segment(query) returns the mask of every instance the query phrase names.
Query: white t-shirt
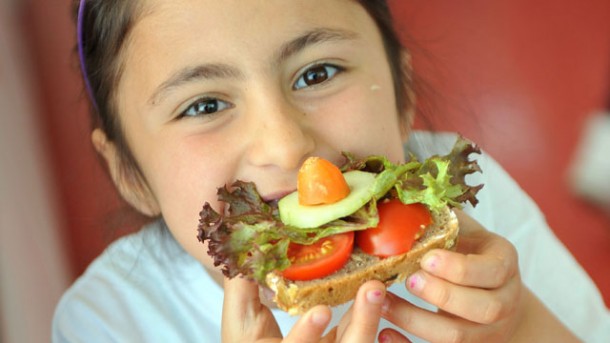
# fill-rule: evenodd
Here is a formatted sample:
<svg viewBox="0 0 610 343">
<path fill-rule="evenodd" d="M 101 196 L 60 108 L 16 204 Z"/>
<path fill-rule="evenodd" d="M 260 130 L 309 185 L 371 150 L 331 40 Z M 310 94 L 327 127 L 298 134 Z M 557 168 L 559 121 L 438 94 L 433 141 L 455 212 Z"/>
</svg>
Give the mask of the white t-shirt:
<svg viewBox="0 0 610 343">
<path fill-rule="evenodd" d="M 219 342 L 223 295 L 223 291 L 198 262 L 184 251 L 173 238 L 161 220 L 147 226 L 137 233 L 119 239 L 91 264 L 87 270 L 64 295 L 57 308 L 53 323 L 53 342 Z M 478 195 L 480 203 L 474 210 L 468 206 L 465 210 L 488 229 L 498 233 L 512 242 L 518 250 L 521 273 L 524 282 L 568 328 L 586 342 L 610 342 L 610 315 L 599 292 L 590 278 L 553 234 L 537 206 L 495 161 L 484 154 L 476 157 L 484 173 L 469 176 L 468 183 L 485 185 Z M 456 138 L 454 134 L 415 132 L 406 148 L 420 157 L 448 153 Z M 273 310 L 282 331 L 286 334 L 298 317 L 292 317 L 281 311 Z M 402 283 L 391 286 L 392 291 L 421 306 L 432 308 L 410 295 Z M 332 309 L 334 326 L 349 304 Z M 382 320 L 380 328 L 392 325 Z"/>
</svg>

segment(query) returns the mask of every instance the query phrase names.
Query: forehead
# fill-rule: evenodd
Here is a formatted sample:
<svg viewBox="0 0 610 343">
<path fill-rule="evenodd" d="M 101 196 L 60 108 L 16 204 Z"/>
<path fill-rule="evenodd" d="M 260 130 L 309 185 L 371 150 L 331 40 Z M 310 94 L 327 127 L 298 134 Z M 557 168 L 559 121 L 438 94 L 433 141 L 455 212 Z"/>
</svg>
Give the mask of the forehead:
<svg viewBox="0 0 610 343">
<path fill-rule="evenodd" d="M 242 26 L 258 22 L 264 23 L 268 26 L 274 26 L 278 21 L 295 16 L 299 16 L 306 21 L 309 14 L 315 13 L 317 17 L 332 16 L 360 6 L 359 1 L 353 0 L 144 0 L 139 3 L 146 9 L 149 17 L 168 18 L 174 17 L 179 20 L 188 17 L 195 19 L 205 17 L 212 21 L 219 20 L 229 25 L 238 24 Z M 201 21 L 196 24 L 205 24 Z"/>
<path fill-rule="evenodd" d="M 224 54 L 242 47 L 261 47 L 275 43 L 312 27 L 341 27 L 356 30 L 362 30 L 372 22 L 365 10 L 355 0 L 169 0 L 147 0 L 142 3 L 144 12 L 138 19 L 131 33 L 130 43 L 127 49 L 144 56 L 161 54 L 164 48 L 179 48 L 173 54 L 178 55 L 198 44 L 206 44 L 205 53 L 212 55 L 220 50 Z"/>
<path fill-rule="evenodd" d="M 364 8 L 356 0 L 147 0 L 141 3 L 143 10 L 131 32 L 129 42 L 124 52 L 125 69 L 119 86 L 122 92 L 127 88 L 137 88 L 140 94 L 149 93 L 172 73 L 185 66 L 204 63 L 220 63 L 233 65 L 241 71 L 263 66 L 254 62 L 266 62 L 268 68 L 281 45 L 297 36 L 313 29 L 325 28 L 351 32 L 363 40 L 379 40 L 377 28 Z M 124 78 L 136 79 L 137 84 L 123 85 Z"/>
</svg>

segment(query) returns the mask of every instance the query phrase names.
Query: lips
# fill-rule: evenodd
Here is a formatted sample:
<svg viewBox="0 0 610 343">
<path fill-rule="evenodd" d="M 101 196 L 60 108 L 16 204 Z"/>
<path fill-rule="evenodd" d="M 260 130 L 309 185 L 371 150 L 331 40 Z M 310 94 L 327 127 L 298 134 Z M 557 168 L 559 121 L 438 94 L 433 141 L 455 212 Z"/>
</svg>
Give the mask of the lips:
<svg viewBox="0 0 610 343">
<path fill-rule="evenodd" d="M 276 203 L 285 196 L 295 191 L 295 189 L 290 189 L 292 190 L 274 192 L 264 195 L 261 196 L 263 200 L 267 203 Z"/>
</svg>

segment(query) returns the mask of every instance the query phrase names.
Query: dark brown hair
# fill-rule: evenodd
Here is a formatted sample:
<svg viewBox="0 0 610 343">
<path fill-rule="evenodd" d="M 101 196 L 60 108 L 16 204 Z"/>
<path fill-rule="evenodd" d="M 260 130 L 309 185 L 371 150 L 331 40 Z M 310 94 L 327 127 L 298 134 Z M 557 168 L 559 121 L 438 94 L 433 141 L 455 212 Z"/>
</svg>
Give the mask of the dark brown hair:
<svg viewBox="0 0 610 343">
<path fill-rule="evenodd" d="M 83 61 L 85 65 L 85 72 L 91 87 L 92 100 L 95 106 L 91 106 L 92 120 L 93 127 L 102 129 L 109 140 L 116 145 L 123 166 L 132 170 L 123 170 L 123 177 L 135 178 L 142 182 L 142 173 L 128 147 L 124 136 L 119 118 L 115 91 L 119 83 L 123 67 L 123 47 L 127 44 L 130 32 L 134 25 L 142 14 L 141 2 L 134 0 L 88 0 L 85 7 L 82 20 L 82 33 Z M 411 72 L 403 60 L 404 50 L 394 27 L 390 10 L 386 0 L 356 0 L 372 17 L 380 31 L 393 77 L 396 105 L 401 116 L 402 125 L 406 124 L 406 114 L 414 105 L 409 93 L 412 86 Z M 80 1 L 76 0 L 74 8 L 76 13 Z"/>
<path fill-rule="evenodd" d="M 413 81 L 413 72 L 410 65 L 405 61 L 407 51 L 402 44 L 399 36 L 395 28 L 391 12 L 386 0 L 356 0 L 369 14 L 375 22 L 381 34 L 383 41 L 387 59 L 392 73 L 396 103 L 396 105 L 402 124 L 407 126 L 409 118 L 407 118 L 408 112 L 414 109 L 414 99 L 412 95 L 414 86 Z"/>
<path fill-rule="evenodd" d="M 76 43 L 81 45 L 82 53 L 80 63 L 84 63 L 85 74 L 81 76 L 89 82 L 90 87 L 89 92 L 91 104 L 90 109 L 92 128 L 101 128 L 109 141 L 113 142 L 117 150 L 117 157 L 120 161 L 120 177 L 127 178 L 135 185 L 144 186 L 145 181 L 139 166 L 129 148 L 122 127 L 117 106 L 116 90 L 119 83 L 124 65 L 123 61 L 124 55 L 122 51 L 128 40 L 130 32 L 142 13 L 140 0 L 87 0 L 81 18 L 77 18 L 80 1 L 74 0 L 73 9 L 77 24 L 82 25 L 82 39 Z"/>
</svg>

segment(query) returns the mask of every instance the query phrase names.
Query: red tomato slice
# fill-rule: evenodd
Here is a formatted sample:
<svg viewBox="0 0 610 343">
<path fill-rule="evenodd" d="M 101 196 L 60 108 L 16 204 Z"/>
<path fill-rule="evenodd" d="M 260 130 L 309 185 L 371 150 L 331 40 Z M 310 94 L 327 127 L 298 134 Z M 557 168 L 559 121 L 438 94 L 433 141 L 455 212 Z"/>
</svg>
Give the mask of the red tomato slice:
<svg viewBox="0 0 610 343">
<path fill-rule="evenodd" d="M 378 204 L 379 218 L 379 223 L 377 227 L 356 232 L 356 244 L 367 254 L 385 257 L 402 254 L 410 250 L 417 236 L 432 220 L 429 210 L 422 204 L 412 204 L 406 205 L 397 199 Z"/>
<path fill-rule="evenodd" d="M 288 250 L 288 256 L 292 263 L 291 266 L 281 272 L 282 276 L 290 280 L 310 280 L 324 277 L 333 273 L 342 268 L 350 257 L 353 248 L 354 236 L 354 232 L 346 232 L 348 233 L 338 234 L 324 238 L 311 245 L 303 245 L 294 243 L 290 243 Z"/>
</svg>

